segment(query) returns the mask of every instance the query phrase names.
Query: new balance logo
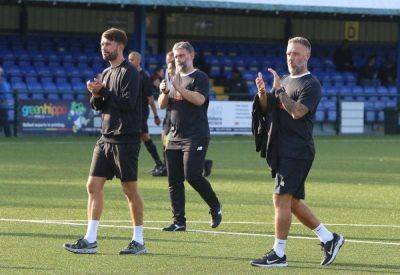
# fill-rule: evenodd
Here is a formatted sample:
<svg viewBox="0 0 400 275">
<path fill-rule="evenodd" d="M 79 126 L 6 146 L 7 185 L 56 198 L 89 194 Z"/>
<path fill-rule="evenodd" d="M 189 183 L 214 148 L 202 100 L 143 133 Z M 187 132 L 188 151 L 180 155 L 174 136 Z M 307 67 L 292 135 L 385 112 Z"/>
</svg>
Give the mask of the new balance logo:
<svg viewBox="0 0 400 275">
<path fill-rule="evenodd" d="M 275 260 L 270 260 L 272 261 L 268 260 L 267 259 L 267 264 L 272 264 L 277 262 L 281 259 L 277 259 Z"/>
<path fill-rule="evenodd" d="M 202 145 L 201 147 L 200 145 L 197 149 L 197 151 L 202 151 L 203 149 Z"/>
<path fill-rule="evenodd" d="M 286 182 L 282 181 L 280 182 L 280 186 L 284 187 L 285 183 Z"/>
</svg>

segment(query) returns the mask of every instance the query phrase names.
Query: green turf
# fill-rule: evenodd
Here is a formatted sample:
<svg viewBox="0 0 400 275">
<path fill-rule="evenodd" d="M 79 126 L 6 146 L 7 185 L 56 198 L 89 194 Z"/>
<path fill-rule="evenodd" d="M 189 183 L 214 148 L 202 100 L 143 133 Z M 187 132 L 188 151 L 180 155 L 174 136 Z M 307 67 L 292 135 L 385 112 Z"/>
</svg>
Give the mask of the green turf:
<svg viewBox="0 0 400 275">
<path fill-rule="evenodd" d="M 39 220 L 84 220 L 75 222 L 83 225 L 48 224 L 11 221 L 0 221 L 0 273 L 128 273 L 133 272 L 167 274 L 198 273 L 232 274 L 259 273 L 267 271 L 249 266 L 249 260 L 262 254 L 273 245 L 273 237 L 251 235 L 247 236 L 193 232 L 165 233 L 159 230 L 165 223 L 171 216 L 166 178 L 152 178 L 147 172 L 153 167 L 146 150 L 142 147 L 139 166 L 140 187 L 145 203 L 145 217 L 146 223 L 145 238 L 150 253 L 142 256 L 119 256 L 117 251 L 128 244 L 131 234 L 128 222 L 110 222 L 116 220 L 127 221 L 129 217 L 126 203 L 118 181 L 114 180 L 106 184 L 106 202 L 102 225 L 118 225 L 123 227 L 100 227 L 99 232 L 99 253 L 95 255 L 73 255 L 61 248 L 64 242 L 74 240 L 85 233 L 86 198 L 85 185 L 95 138 L 87 137 L 26 137 L 10 140 L 0 139 L 0 219 Z M 347 242 L 333 265 L 324 268 L 319 265 L 322 255 L 316 239 L 288 239 L 287 251 L 289 268 L 271 273 L 285 272 L 293 274 L 358 273 L 400 273 L 400 246 L 365 242 L 400 243 L 400 137 L 391 136 L 387 137 L 320 137 L 316 139 L 317 156 L 306 186 L 306 201 L 325 223 L 399 225 L 395 227 L 358 227 L 346 225 L 331 225 L 330 229 L 344 234 L 347 239 L 361 242 Z M 208 155 L 214 162 L 213 174 L 210 179 L 224 206 L 224 221 L 264 222 L 264 224 L 223 224 L 214 231 L 268 234 L 273 234 L 273 211 L 271 199 L 273 184 L 265 163 L 254 150 L 252 137 L 217 137 L 212 140 Z M 191 223 L 191 221 L 209 221 L 208 209 L 196 192 L 187 187 L 187 207 L 188 229 L 213 231 L 207 223 Z M 291 236 L 304 237 L 314 237 L 314 233 L 295 223 L 291 230 Z"/>
</svg>

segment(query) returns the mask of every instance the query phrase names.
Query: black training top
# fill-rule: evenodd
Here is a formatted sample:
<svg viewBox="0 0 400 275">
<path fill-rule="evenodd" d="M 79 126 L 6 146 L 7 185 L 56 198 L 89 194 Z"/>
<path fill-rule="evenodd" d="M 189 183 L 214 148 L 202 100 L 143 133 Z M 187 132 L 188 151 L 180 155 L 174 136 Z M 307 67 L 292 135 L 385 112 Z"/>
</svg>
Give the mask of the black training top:
<svg viewBox="0 0 400 275">
<path fill-rule="evenodd" d="M 102 115 L 102 127 L 101 131 L 103 140 L 112 143 L 134 143 L 139 142 L 139 135 L 141 131 L 142 102 L 140 97 L 139 82 L 139 73 L 128 61 L 124 60 L 121 64 L 115 67 L 110 67 L 104 70 L 102 74 L 102 82 L 104 86 L 100 91 L 101 97 L 97 98 L 91 97 L 90 102 L 93 109 L 101 111 Z"/>
<path fill-rule="evenodd" d="M 140 79 L 140 89 L 142 97 L 142 119 L 148 120 L 147 119 L 149 115 L 149 102 L 148 97 L 153 96 L 153 89 L 154 87 L 152 83 L 148 74 L 143 70 L 142 69 L 139 73 Z"/>
<path fill-rule="evenodd" d="M 203 95 L 206 99 L 203 105 L 197 106 L 182 98 L 182 97 L 172 86 L 169 97 L 168 107 L 170 111 L 171 126 L 170 133 L 170 141 L 174 142 L 174 144 L 205 140 L 209 138 L 210 134 L 207 115 L 209 90 L 208 76 L 203 72 L 198 69 L 189 74 L 181 76 L 182 80 L 182 86 L 187 90 L 197 92 Z"/>
<path fill-rule="evenodd" d="M 280 102 L 278 104 L 278 121 L 279 125 L 278 138 L 279 141 L 278 154 L 280 158 L 309 159 L 313 159 L 315 155 L 315 150 L 313 138 L 313 122 L 315 113 L 321 97 L 321 86 L 319 81 L 315 77 L 310 74 L 308 74 L 298 78 L 295 78 L 288 76 L 282 80 L 282 84 L 290 98 L 306 106 L 310 111 L 300 119 L 293 119 L 291 115 L 285 110 Z"/>
</svg>

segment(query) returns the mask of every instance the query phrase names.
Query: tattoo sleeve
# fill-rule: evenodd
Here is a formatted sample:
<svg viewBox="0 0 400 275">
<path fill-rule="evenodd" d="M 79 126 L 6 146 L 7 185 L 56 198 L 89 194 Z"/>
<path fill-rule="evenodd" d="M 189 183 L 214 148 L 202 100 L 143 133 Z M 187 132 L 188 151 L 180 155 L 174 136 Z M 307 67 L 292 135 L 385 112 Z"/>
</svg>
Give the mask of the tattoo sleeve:
<svg viewBox="0 0 400 275">
<path fill-rule="evenodd" d="M 299 119 L 303 117 L 303 116 L 309 112 L 308 108 L 304 105 L 291 99 L 285 92 L 279 94 L 279 98 L 282 103 L 283 106 L 288 113 L 295 119 Z"/>
</svg>

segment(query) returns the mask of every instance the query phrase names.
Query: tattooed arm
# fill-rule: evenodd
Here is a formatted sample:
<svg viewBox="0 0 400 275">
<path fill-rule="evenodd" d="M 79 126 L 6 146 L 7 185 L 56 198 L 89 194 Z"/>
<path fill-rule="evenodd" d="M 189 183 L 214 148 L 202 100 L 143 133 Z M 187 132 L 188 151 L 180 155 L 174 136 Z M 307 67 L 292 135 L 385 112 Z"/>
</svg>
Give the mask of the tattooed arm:
<svg viewBox="0 0 400 275">
<path fill-rule="evenodd" d="M 306 106 L 299 102 L 297 102 L 292 99 L 288 96 L 286 92 L 283 91 L 279 93 L 279 98 L 284 108 L 293 118 L 294 119 L 299 119 L 301 118 L 308 113 L 309 109 Z"/>
</svg>

